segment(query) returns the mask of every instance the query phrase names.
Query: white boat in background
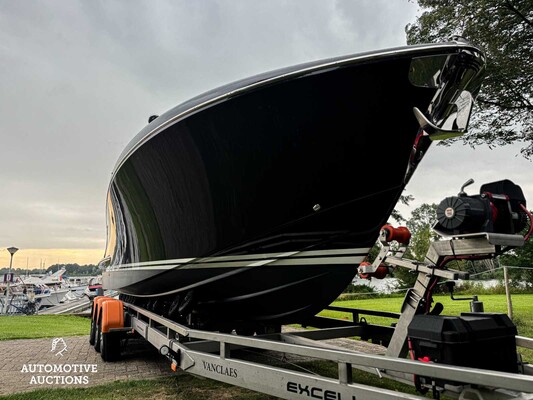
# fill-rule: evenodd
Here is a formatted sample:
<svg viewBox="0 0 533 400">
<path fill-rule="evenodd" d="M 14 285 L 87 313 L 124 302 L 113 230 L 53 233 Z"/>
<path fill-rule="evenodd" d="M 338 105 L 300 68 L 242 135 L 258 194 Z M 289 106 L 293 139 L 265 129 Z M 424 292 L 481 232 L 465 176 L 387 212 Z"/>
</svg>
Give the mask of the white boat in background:
<svg viewBox="0 0 533 400">
<path fill-rule="evenodd" d="M 99 290 L 103 290 L 102 287 L 102 276 L 100 275 L 101 276 L 94 277 L 90 279 L 88 285 L 85 290 L 84 294 L 91 299 L 95 297 L 98 294 Z"/>
<path fill-rule="evenodd" d="M 95 278 L 91 276 L 83 276 L 79 277 L 67 277 L 63 279 L 63 285 L 70 287 L 71 293 L 74 297 L 79 298 L 84 295 L 85 291 L 87 288 L 91 279 Z"/>
<path fill-rule="evenodd" d="M 87 285 L 79 284 L 71 284 L 71 281 L 65 276 L 66 269 L 62 268 L 51 274 L 40 276 L 32 276 L 25 278 L 20 278 L 23 283 L 27 286 L 37 286 L 44 290 L 48 290 L 49 295 L 41 300 L 41 307 L 52 307 L 79 298 L 83 295 Z"/>
<path fill-rule="evenodd" d="M 31 314 L 35 313 L 39 310 L 53 307 L 74 301 L 86 296 L 91 299 L 97 295 L 97 290 L 102 287 L 101 276 L 90 276 L 70 277 L 66 275 L 66 269 L 62 268 L 50 274 L 23 276 L 17 276 L 15 280 L 10 287 L 10 294 L 6 297 L 6 287 L 0 284 L 0 315 L 4 312 L 4 305 L 6 300 L 9 304 L 7 314 L 11 315 L 16 314 Z"/>
<path fill-rule="evenodd" d="M 37 313 L 38 310 L 43 307 L 43 301 L 46 302 L 46 298 L 50 297 L 50 289 L 44 285 L 25 285 L 18 280 L 9 286 L 9 293 L 6 286 L 2 285 L 0 287 L 0 315 L 20 315 L 24 314 L 29 315 Z"/>
<path fill-rule="evenodd" d="M 41 301 L 42 307 L 50 307 L 58 305 L 68 300 L 68 294 L 72 291 L 68 288 L 57 287 L 59 288 L 50 288 L 50 295 Z"/>
</svg>

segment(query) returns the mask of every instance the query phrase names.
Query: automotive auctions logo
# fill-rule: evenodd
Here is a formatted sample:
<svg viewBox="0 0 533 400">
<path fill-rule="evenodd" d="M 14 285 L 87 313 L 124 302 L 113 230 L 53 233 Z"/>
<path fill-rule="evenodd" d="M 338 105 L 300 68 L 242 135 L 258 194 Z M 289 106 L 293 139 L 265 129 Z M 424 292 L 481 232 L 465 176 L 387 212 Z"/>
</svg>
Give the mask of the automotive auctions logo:
<svg viewBox="0 0 533 400">
<path fill-rule="evenodd" d="M 22 364 L 21 373 L 26 374 L 31 374 L 30 384 L 41 385 L 87 385 L 91 374 L 97 373 L 97 364 L 84 364 L 80 363 L 70 364 L 41 363 L 39 364 Z M 67 350 L 67 344 L 63 338 L 53 338 L 51 346 L 51 352 L 55 352 L 56 357 L 62 357 Z"/>
<path fill-rule="evenodd" d="M 65 340 L 62 338 L 54 338 L 52 341 L 52 346 L 51 351 L 55 351 L 59 348 L 60 350 L 55 354 L 56 356 L 60 355 L 61 357 L 63 356 L 63 352 L 67 351 L 67 346 Z"/>
</svg>

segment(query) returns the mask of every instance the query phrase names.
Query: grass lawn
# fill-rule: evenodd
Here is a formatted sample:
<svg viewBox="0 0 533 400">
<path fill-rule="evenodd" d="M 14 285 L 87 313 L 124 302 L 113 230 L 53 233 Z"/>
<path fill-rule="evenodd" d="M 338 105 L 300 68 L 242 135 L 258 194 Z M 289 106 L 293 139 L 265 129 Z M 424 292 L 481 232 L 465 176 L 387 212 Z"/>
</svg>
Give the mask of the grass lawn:
<svg viewBox="0 0 533 400">
<path fill-rule="evenodd" d="M 92 387 L 84 388 L 58 389 L 41 389 L 31 392 L 0 396 L 1 400 L 82 400 L 144 400 L 148 399 L 157 400 L 217 400 L 221 399 L 244 400 L 268 400 L 276 398 L 248 390 L 207 379 L 200 379 L 185 373 L 180 373 L 176 376 L 152 380 L 120 381 Z"/>
<path fill-rule="evenodd" d="M 34 315 L 30 316 L 0 316 L 0 340 L 25 339 L 32 339 L 65 336 L 88 335 L 90 331 L 90 319 L 84 317 L 68 315 Z"/>
<path fill-rule="evenodd" d="M 513 316 L 513 321 L 517 327 L 519 336 L 533 336 L 533 294 L 512 294 Z M 382 298 L 340 301 L 334 302 L 333 305 L 338 306 L 380 311 L 399 312 L 404 298 L 394 297 L 390 298 Z M 444 310 L 441 315 L 460 315 L 461 312 L 470 312 L 470 301 L 452 301 L 448 295 L 439 295 L 434 297 L 434 303 L 439 302 L 443 304 Z M 477 300 L 484 302 L 484 312 L 507 313 L 507 305 L 505 295 L 480 295 Z M 371 316 L 364 316 L 368 323 L 383 325 L 390 325 L 393 319 Z M 351 318 L 351 314 L 326 310 L 318 315 L 336 318 Z M 458 298 L 467 297 L 472 297 L 468 295 L 461 296 L 457 295 Z"/>
<path fill-rule="evenodd" d="M 518 335 L 522 336 L 533 337 L 533 294 L 513 294 L 511 299 L 513 310 L 513 323 L 517 326 Z M 338 301 L 332 304 L 336 306 L 393 312 L 399 312 L 404 298 L 392 297 L 388 298 L 362 299 L 360 300 Z M 444 309 L 441 315 L 459 315 L 463 312 L 470 312 L 470 301 L 455 301 L 450 299 L 449 295 L 434 295 L 434 303 L 439 302 L 443 304 Z M 477 300 L 484 302 L 484 312 L 501 313 L 507 313 L 507 304 L 505 295 L 480 295 Z M 380 325 L 389 325 L 397 320 L 393 319 L 373 316 L 363 316 L 368 323 Z M 351 319 L 351 314 L 341 312 L 325 310 L 318 315 L 327 317 Z M 533 350 L 521 348 L 517 348 L 518 352 L 522 355 L 524 361 L 533 363 Z M 471 297 L 470 295 L 457 295 L 456 298 Z"/>
</svg>

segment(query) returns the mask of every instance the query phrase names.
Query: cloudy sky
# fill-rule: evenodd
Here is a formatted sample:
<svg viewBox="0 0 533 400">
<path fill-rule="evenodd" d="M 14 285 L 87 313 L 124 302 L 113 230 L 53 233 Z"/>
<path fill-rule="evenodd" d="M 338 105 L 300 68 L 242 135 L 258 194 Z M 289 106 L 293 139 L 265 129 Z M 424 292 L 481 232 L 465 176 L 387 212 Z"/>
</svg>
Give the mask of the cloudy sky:
<svg viewBox="0 0 533 400">
<path fill-rule="evenodd" d="M 112 169 L 121 151 L 146 123 L 150 115 L 159 114 L 200 93 L 241 78 L 289 65 L 331 57 L 405 45 L 405 24 L 415 21 L 418 5 L 406 0 L 283 1 L 279 0 L 220 0 L 80 1 L 34 0 L 22 1 L 0 0 L 0 267 L 9 264 L 6 247 L 15 246 L 22 250 L 15 256 L 15 265 L 24 268 L 60 262 L 96 263 L 103 255 L 105 244 L 105 197 Z M 518 156 L 516 147 L 490 151 L 482 148 L 474 150 L 459 145 L 449 148 L 432 147 L 406 191 L 416 197 L 415 206 L 424 202 L 436 202 L 458 191 L 461 183 L 472 176 L 476 181 L 471 190 L 476 192 L 484 182 L 507 178 L 521 184 L 533 202 L 533 186 L 527 182 L 532 164 Z"/>
</svg>

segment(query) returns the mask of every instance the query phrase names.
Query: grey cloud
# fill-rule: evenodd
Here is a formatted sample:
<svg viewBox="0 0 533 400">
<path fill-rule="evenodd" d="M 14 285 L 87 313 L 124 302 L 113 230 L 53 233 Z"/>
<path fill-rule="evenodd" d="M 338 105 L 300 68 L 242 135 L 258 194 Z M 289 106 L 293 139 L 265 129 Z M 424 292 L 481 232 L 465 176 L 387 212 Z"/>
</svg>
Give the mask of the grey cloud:
<svg viewBox="0 0 533 400">
<path fill-rule="evenodd" d="M 363 0 L 352 1 L 216 0 L 194 1 L 139 1 L 55 0 L 0 1 L 0 181 L 2 185 L 2 200 L 0 204 L 0 242 L 15 243 L 25 247 L 71 247 L 103 246 L 105 239 L 105 196 L 112 169 L 122 149 L 146 123 L 149 115 L 161 113 L 188 99 L 214 87 L 255 74 L 297 63 L 405 44 L 404 26 L 415 19 L 416 6 L 409 1 Z M 420 168 L 421 179 L 430 176 Z"/>
</svg>

